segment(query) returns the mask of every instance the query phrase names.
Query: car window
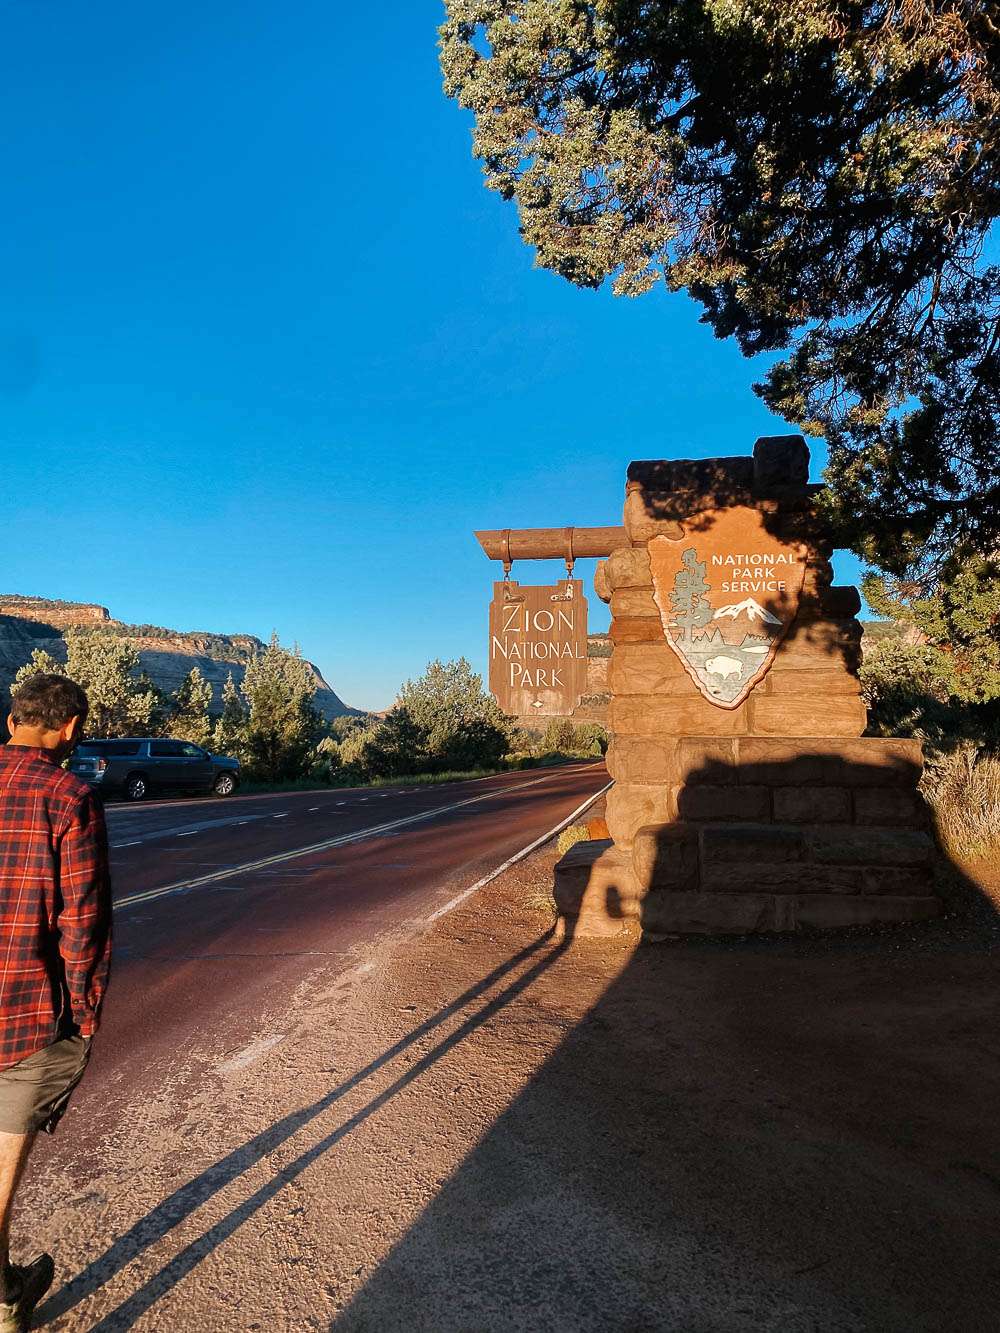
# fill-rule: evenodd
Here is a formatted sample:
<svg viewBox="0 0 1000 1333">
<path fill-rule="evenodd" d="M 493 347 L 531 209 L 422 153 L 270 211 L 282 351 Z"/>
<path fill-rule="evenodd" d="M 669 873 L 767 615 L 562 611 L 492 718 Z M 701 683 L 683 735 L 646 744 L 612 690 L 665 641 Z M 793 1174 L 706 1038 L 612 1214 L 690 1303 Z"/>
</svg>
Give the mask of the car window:
<svg viewBox="0 0 1000 1333">
<path fill-rule="evenodd" d="M 107 741 L 101 747 L 101 752 L 108 757 L 121 756 L 133 756 L 139 754 L 140 746 L 139 741 Z"/>
<path fill-rule="evenodd" d="M 205 752 L 199 747 L 191 743 L 184 743 L 181 748 L 184 755 L 188 757 L 192 757 L 201 759 L 205 757 Z"/>
<path fill-rule="evenodd" d="M 150 754 L 154 757 L 176 757 L 183 754 L 185 750 L 184 744 L 178 741 L 166 740 L 158 740 L 150 742 Z"/>
</svg>

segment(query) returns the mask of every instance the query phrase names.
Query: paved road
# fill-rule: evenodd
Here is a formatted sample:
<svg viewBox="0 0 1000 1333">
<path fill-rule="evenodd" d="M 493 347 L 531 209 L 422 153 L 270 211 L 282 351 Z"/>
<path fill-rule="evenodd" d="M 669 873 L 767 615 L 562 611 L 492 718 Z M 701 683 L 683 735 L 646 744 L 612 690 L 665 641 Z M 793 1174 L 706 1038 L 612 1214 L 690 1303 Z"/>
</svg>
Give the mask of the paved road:
<svg viewBox="0 0 1000 1333">
<path fill-rule="evenodd" d="M 410 932 L 460 893 L 559 822 L 608 782 L 603 764 L 593 762 L 432 787 L 342 790 L 108 806 L 117 936 L 111 988 L 90 1073 L 48 1158 L 49 1170 L 65 1169 L 114 1128 L 138 1097 L 181 1099 L 195 1089 L 207 1056 L 220 1067 L 251 1063 L 281 1038 L 289 1003 L 365 964 L 366 951 L 385 934 Z"/>
</svg>

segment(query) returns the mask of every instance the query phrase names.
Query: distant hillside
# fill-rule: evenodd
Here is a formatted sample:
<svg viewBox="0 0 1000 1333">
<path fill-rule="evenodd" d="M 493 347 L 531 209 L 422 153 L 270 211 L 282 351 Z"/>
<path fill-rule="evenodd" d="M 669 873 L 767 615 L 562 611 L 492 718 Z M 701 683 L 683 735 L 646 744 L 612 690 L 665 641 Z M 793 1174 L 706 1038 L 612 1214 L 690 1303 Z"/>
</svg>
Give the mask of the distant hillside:
<svg viewBox="0 0 1000 1333">
<path fill-rule="evenodd" d="M 43 648 L 58 660 L 65 660 L 64 630 L 79 626 L 131 640 L 139 653 L 141 664 L 158 687 L 166 693 L 174 692 L 195 665 L 213 686 L 215 707 L 221 708 L 221 691 L 230 670 L 237 685 L 242 681 L 247 661 L 266 644 L 252 635 L 227 635 L 204 631 L 183 632 L 149 624 L 131 625 L 115 620 L 104 606 L 12 594 L 0 594 L 0 686 L 5 691 L 21 666 L 30 660 L 33 649 Z M 311 663 L 317 683 L 316 706 L 326 719 L 359 712 L 344 703 Z"/>
</svg>

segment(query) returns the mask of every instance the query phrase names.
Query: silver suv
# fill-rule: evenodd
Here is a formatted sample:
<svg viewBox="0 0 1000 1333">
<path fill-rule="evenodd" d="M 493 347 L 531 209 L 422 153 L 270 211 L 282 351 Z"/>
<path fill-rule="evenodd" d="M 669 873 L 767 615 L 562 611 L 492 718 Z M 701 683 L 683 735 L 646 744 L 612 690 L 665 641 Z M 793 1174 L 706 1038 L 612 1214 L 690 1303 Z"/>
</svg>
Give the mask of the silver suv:
<svg viewBox="0 0 1000 1333">
<path fill-rule="evenodd" d="M 68 762 L 69 770 L 94 787 L 106 792 L 122 793 L 127 800 L 138 801 L 155 794 L 171 792 L 213 792 L 219 796 L 229 796 L 238 788 L 240 776 L 240 761 L 226 756 L 212 754 L 192 742 L 167 739 L 145 738 L 86 740 L 79 744 Z"/>
</svg>

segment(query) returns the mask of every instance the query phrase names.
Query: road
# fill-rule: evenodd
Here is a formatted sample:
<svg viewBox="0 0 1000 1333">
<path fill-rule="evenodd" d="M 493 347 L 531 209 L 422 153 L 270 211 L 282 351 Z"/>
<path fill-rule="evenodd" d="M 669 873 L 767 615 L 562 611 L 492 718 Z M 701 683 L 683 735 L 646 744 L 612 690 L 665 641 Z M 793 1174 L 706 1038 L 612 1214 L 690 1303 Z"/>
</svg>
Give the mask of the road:
<svg viewBox="0 0 1000 1333">
<path fill-rule="evenodd" d="M 388 935 L 409 935 L 483 876 L 557 824 L 608 782 L 603 764 L 591 762 L 454 784 L 408 788 L 334 790 L 107 806 L 115 908 L 115 945 L 111 987 L 90 1072 L 45 1160 L 48 1174 L 69 1170 L 79 1179 L 79 1163 L 118 1126 L 127 1109 L 141 1102 L 181 1101 L 194 1094 L 207 1063 L 221 1070 L 252 1064 L 287 1035 L 289 1009 L 308 1007 L 308 996 L 365 967 L 366 953 Z"/>
</svg>

